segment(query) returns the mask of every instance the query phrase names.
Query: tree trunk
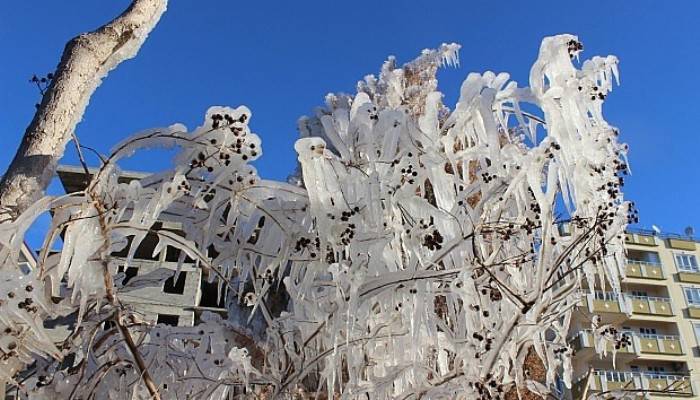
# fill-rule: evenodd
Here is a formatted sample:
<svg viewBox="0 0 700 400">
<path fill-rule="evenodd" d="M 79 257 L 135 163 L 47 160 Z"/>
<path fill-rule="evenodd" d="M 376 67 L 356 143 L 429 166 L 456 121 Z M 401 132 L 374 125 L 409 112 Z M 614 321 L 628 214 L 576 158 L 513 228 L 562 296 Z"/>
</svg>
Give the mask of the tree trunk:
<svg viewBox="0 0 700 400">
<path fill-rule="evenodd" d="M 129 8 L 114 20 L 92 32 L 79 35 L 67 43 L 53 79 L 33 119 L 25 132 L 20 146 L 12 162 L 0 183 L 0 222 L 15 218 L 43 194 L 51 179 L 77 124 L 81 119 L 91 96 L 106 75 L 123 61 L 135 56 L 150 32 L 158 22 L 167 5 L 167 0 L 133 0 Z"/>
</svg>

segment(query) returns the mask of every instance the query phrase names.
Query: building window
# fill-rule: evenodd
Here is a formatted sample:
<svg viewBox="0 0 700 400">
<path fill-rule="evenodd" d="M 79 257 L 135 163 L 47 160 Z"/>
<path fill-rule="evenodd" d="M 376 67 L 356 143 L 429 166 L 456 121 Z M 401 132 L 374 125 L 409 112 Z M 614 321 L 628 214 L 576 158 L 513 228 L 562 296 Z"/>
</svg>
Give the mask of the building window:
<svg viewBox="0 0 700 400">
<path fill-rule="evenodd" d="M 609 371 L 605 371 L 605 376 L 607 380 L 607 381 L 618 382 L 623 382 L 627 381 L 627 375 L 625 372 L 621 371 L 613 371 L 607 370 Z"/>
<path fill-rule="evenodd" d="M 661 375 L 665 373 L 665 367 L 655 366 L 648 366 L 647 369 L 648 373 L 651 375 L 652 379 L 657 378 L 655 379 L 659 379 Z"/>
<path fill-rule="evenodd" d="M 103 328 L 106 332 L 107 331 L 111 329 L 116 326 L 115 322 L 111 320 L 105 320 L 103 324 Z"/>
<path fill-rule="evenodd" d="M 164 284 L 163 291 L 164 293 L 177 294 L 183 294 L 184 292 L 185 284 L 186 280 L 187 272 L 181 270 L 179 274 L 175 274 L 167 279 Z"/>
<path fill-rule="evenodd" d="M 656 335 L 657 333 L 656 329 L 654 328 L 639 328 L 640 334 L 645 335 Z"/>
<path fill-rule="evenodd" d="M 676 253 L 675 256 L 676 265 L 679 271 L 699 273 L 700 271 L 696 257 L 692 254 Z"/>
<path fill-rule="evenodd" d="M 700 346 L 700 323 L 693 323 L 694 332 L 697 344 Z"/>
<path fill-rule="evenodd" d="M 656 265 L 660 264 L 660 260 L 659 256 L 657 252 L 653 252 L 640 250 L 628 249 L 627 254 L 628 261 L 633 262 L 638 262 L 652 264 L 656 264 Z"/>
<path fill-rule="evenodd" d="M 688 306 L 696 306 L 700 307 L 700 288 L 690 287 L 685 287 L 684 290 Z"/>
<path fill-rule="evenodd" d="M 618 296 L 613 292 L 606 292 L 596 291 L 595 294 L 595 299 L 600 300 L 610 301 L 614 301 L 617 300 Z"/>
<path fill-rule="evenodd" d="M 138 268 L 134 267 L 127 267 L 125 271 L 124 270 L 125 276 L 122 281 L 122 285 L 126 286 L 128 282 L 133 278 L 137 276 L 138 272 Z"/>
<path fill-rule="evenodd" d="M 219 288 L 219 281 L 217 278 L 212 282 L 208 282 L 208 280 L 204 278 L 200 280 L 200 288 L 201 294 L 199 306 L 203 307 L 224 308 L 226 305 L 226 293 L 227 295 L 226 287 Z"/>
<path fill-rule="evenodd" d="M 28 275 L 30 274 L 32 270 L 31 265 L 27 262 L 19 262 L 19 266 L 20 270 L 24 275 Z"/>
<path fill-rule="evenodd" d="M 157 317 L 157 324 L 163 324 L 167 325 L 176 326 L 178 325 L 179 317 L 178 315 L 162 314 L 158 314 Z"/>
</svg>

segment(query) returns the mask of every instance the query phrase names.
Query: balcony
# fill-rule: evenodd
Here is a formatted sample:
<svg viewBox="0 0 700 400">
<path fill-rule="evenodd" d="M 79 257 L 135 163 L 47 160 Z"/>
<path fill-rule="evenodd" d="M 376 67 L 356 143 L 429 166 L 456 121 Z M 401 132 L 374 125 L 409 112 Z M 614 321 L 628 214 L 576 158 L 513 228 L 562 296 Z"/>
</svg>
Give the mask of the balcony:
<svg viewBox="0 0 700 400">
<path fill-rule="evenodd" d="M 584 291 L 582 294 L 582 304 L 580 305 L 587 308 L 589 312 L 598 314 L 598 313 L 621 314 L 626 313 L 627 305 L 623 298 L 611 292 L 605 292 L 597 291 L 593 294 Z"/>
<path fill-rule="evenodd" d="M 693 396 L 696 392 L 688 375 L 647 373 L 616 371 L 609 371 L 597 370 L 592 373 L 590 381 L 589 390 L 595 392 L 620 391 L 639 391 L 640 397 L 646 397 L 642 391 L 661 391 L 670 396 Z M 575 398 L 580 398 L 585 386 L 589 374 L 580 377 L 572 388 L 572 392 Z"/>
<path fill-rule="evenodd" d="M 672 335 L 641 334 L 637 337 L 635 337 L 635 341 L 639 340 L 639 345 L 637 346 L 643 354 L 674 355 L 683 355 L 684 351 L 682 342 L 680 336 Z"/>
<path fill-rule="evenodd" d="M 597 291 L 593 294 L 586 292 L 582 292 L 582 301 L 581 306 L 586 307 L 590 313 L 599 314 L 624 314 L 638 316 L 654 316 L 667 317 L 675 315 L 672 303 L 670 298 L 666 297 L 636 296 L 626 294 L 618 295 L 612 292 L 605 292 Z"/>
<path fill-rule="evenodd" d="M 629 295 L 625 296 L 629 299 L 631 312 L 635 315 L 641 315 L 660 316 L 665 317 L 674 315 L 672 304 L 670 298 L 666 297 L 635 296 L 634 296 Z"/>
<path fill-rule="evenodd" d="M 663 269 L 661 263 L 656 263 L 644 261 L 627 259 L 626 270 L 626 278 L 661 280 L 665 279 Z"/>
<path fill-rule="evenodd" d="M 691 240 L 687 240 L 676 238 L 668 238 L 667 243 L 668 247 L 675 249 L 694 251 L 696 248 L 696 243 Z"/>
<path fill-rule="evenodd" d="M 679 269 L 678 275 L 678 279 L 680 282 L 689 283 L 700 284 L 700 272 L 695 271 L 691 270 L 687 270 Z"/>
<path fill-rule="evenodd" d="M 569 339 L 569 341 L 578 354 L 585 353 L 595 353 L 596 344 L 594 338 L 593 332 L 590 330 L 582 330 Z M 617 356 L 625 354 L 637 356 L 639 353 L 638 341 L 633 340 L 631 345 L 623 347 L 615 351 Z M 606 350 L 609 355 L 613 352 L 615 345 L 612 341 L 606 341 Z M 624 333 L 633 337 L 634 339 L 634 334 L 631 332 L 624 331 Z"/>
<path fill-rule="evenodd" d="M 687 310 L 688 310 L 688 317 L 696 319 L 700 319 L 700 305 L 690 305 Z"/>
<path fill-rule="evenodd" d="M 630 355 L 636 357 L 647 355 L 661 355 L 676 356 L 685 354 L 684 348 L 680 336 L 674 335 L 662 335 L 640 334 L 629 331 L 622 332 L 632 338 L 632 345 L 617 349 L 617 355 Z M 588 353 L 594 354 L 596 345 L 592 331 L 588 330 L 579 331 L 573 338 L 570 338 L 570 342 L 579 355 Z M 608 353 L 612 353 L 614 347 L 614 343 L 610 341 L 606 341 L 606 349 Z"/>
<path fill-rule="evenodd" d="M 628 244 L 633 244 L 647 246 L 657 246 L 658 244 L 655 236 L 648 234 L 639 234 L 627 233 L 625 237 L 625 242 Z"/>
</svg>

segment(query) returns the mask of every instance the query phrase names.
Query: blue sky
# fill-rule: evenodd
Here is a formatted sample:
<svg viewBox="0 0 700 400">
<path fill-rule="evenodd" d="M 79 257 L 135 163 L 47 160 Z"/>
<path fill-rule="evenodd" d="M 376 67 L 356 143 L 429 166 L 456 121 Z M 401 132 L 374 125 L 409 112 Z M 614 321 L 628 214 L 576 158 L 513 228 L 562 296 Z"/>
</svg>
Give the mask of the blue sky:
<svg viewBox="0 0 700 400">
<path fill-rule="evenodd" d="M 198 125 L 209 105 L 247 105 L 253 112 L 251 126 L 263 139 L 263 157 L 255 164 L 263 177 L 283 180 L 295 167 L 296 120 L 322 103 L 324 95 L 331 91 L 352 91 L 357 80 L 369 73 L 376 73 L 387 55 L 394 54 L 400 62 L 411 60 L 424 48 L 447 42 L 462 43 L 461 67 L 443 70 L 439 80 L 447 105 L 454 104 L 462 80 L 472 71 L 506 71 L 524 86 L 542 37 L 560 33 L 576 33 L 584 44 L 583 58 L 614 53 L 621 59 L 621 85 L 606 99 L 605 114 L 610 123 L 621 128 L 623 141 L 629 143 L 633 176 L 627 179 L 626 197 L 636 202 L 641 214 L 640 226 L 649 227 L 654 224 L 669 232 L 682 232 L 687 225 L 700 230 L 700 169 L 697 158 L 697 106 L 700 102 L 700 75 L 696 72 L 700 54 L 700 30 L 695 19 L 700 13 L 700 1 L 501 1 L 497 4 L 485 1 L 354 1 L 350 2 L 276 1 L 171 0 L 169 8 L 137 57 L 112 72 L 93 97 L 77 133 L 82 143 L 104 152 L 127 135 L 144 129 L 183 121 L 189 128 Z M 4 55 L 0 68 L 0 169 L 7 168 L 40 95 L 27 81 L 33 73 L 44 74 L 54 69 L 66 42 L 76 34 L 96 28 L 126 8 L 128 0 L 5 1 L 0 14 L 0 46 Z M 156 170 L 167 167 L 170 160 L 164 155 L 133 158 L 123 166 L 130 169 Z M 77 162 L 70 147 L 64 163 Z"/>
</svg>

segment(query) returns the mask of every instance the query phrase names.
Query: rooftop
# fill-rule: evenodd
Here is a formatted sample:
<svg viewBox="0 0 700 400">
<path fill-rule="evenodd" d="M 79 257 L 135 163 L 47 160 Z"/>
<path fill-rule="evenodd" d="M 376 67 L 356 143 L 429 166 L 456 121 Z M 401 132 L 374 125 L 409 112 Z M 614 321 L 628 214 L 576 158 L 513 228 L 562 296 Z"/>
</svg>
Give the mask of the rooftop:
<svg viewBox="0 0 700 400">
<path fill-rule="evenodd" d="M 691 241 L 700 243 L 700 237 L 693 235 L 662 232 L 653 229 L 633 228 L 627 228 L 626 231 L 628 233 L 645 235 L 657 237 L 661 239 L 677 239 Z"/>
<path fill-rule="evenodd" d="M 56 171 L 66 193 L 73 193 L 84 189 L 87 185 L 84 168 L 80 166 L 66 165 L 59 165 Z M 133 180 L 139 180 L 149 175 L 148 173 L 132 171 L 125 171 L 123 170 L 119 172 L 119 182 L 129 182 Z M 91 167 L 87 170 L 90 174 L 90 179 L 98 170 L 99 168 Z"/>
</svg>

